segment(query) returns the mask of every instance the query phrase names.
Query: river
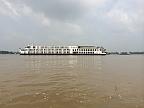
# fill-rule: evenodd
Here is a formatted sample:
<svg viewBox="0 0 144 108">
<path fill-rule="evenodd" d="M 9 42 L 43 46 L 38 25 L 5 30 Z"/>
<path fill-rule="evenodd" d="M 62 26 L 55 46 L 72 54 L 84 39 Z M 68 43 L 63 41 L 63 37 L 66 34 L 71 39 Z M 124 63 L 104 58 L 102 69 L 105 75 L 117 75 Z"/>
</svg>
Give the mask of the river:
<svg viewBox="0 0 144 108">
<path fill-rule="evenodd" d="M 108 55 L 104 56 L 88 55 L 62 55 L 64 56 L 52 55 L 43 56 L 41 55 L 33 56 L 11 55 L 0 55 L 0 108 L 144 108 L 144 55 Z"/>
</svg>

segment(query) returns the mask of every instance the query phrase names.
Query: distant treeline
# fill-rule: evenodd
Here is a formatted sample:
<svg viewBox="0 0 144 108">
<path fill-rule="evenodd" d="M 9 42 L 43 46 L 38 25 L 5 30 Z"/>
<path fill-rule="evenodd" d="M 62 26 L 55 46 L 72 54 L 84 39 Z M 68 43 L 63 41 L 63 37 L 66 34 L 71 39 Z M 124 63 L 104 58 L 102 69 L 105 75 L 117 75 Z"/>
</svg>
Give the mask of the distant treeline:
<svg viewBox="0 0 144 108">
<path fill-rule="evenodd" d="M 124 55 L 137 54 L 144 54 L 144 52 L 107 52 L 108 56 L 109 55 L 113 54 L 111 55 L 115 54 L 114 55 L 116 54 L 117 55 Z"/>
<path fill-rule="evenodd" d="M 0 54 L 17 54 L 17 52 L 7 51 L 0 51 Z"/>
<path fill-rule="evenodd" d="M 144 52 L 128 52 L 131 54 L 144 54 Z"/>
</svg>

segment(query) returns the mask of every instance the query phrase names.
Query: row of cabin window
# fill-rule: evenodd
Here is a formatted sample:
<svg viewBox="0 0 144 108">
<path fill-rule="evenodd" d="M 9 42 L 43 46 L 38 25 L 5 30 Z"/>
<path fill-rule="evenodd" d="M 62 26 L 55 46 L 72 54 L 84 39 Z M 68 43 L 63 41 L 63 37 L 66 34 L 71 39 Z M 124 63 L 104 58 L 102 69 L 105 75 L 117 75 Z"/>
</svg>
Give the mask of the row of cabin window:
<svg viewBox="0 0 144 108">
<path fill-rule="evenodd" d="M 29 51 L 29 53 L 71 53 L 68 51 L 59 52 L 57 51 L 43 51 L 45 52 L 41 51 Z"/>
<path fill-rule="evenodd" d="M 40 47 L 43 48 L 49 48 L 60 49 L 64 49 L 65 47 L 65 49 L 69 48 L 65 46 L 61 47 L 57 47 L 50 46 L 46 47 Z"/>
<path fill-rule="evenodd" d="M 41 49 L 48 48 L 55 48 L 53 49 L 59 48 L 57 49 L 62 48 L 67 48 L 65 49 L 69 48 L 65 46 L 61 47 L 47 46 L 49 47 L 45 46 L 46 47 L 40 46 L 42 47 L 37 46 L 37 48 L 36 46 L 30 47 L 32 46 L 28 46 L 24 48 L 31 48 L 35 49 L 36 48 L 36 49 L 43 48 Z"/>
<path fill-rule="evenodd" d="M 80 54 L 94 54 L 94 52 L 77 52 Z"/>
<path fill-rule="evenodd" d="M 77 50 L 82 51 L 97 51 L 99 49 L 73 49 L 73 51 L 79 51 Z M 100 50 L 101 52 L 101 49 Z"/>
<path fill-rule="evenodd" d="M 29 51 L 35 51 L 33 50 L 40 51 L 44 51 L 42 50 L 47 51 L 45 50 L 50 51 L 63 51 L 61 50 L 65 51 L 68 50 L 66 51 L 70 51 L 70 49 L 29 49 Z"/>
</svg>

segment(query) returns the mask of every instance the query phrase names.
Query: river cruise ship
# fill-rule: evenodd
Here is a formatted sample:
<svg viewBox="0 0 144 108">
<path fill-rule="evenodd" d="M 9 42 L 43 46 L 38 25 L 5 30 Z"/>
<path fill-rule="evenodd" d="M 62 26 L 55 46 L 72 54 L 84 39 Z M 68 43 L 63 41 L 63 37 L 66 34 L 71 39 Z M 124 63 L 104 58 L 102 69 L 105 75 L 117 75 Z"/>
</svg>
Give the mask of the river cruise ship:
<svg viewBox="0 0 144 108">
<path fill-rule="evenodd" d="M 106 49 L 102 48 L 104 47 L 88 46 L 41 46 L 30 45 L 26 46 L 26 47 L 22 49 L 20 47 L 19 51 L 20 55 L 106 55 Z"/>
</svg>

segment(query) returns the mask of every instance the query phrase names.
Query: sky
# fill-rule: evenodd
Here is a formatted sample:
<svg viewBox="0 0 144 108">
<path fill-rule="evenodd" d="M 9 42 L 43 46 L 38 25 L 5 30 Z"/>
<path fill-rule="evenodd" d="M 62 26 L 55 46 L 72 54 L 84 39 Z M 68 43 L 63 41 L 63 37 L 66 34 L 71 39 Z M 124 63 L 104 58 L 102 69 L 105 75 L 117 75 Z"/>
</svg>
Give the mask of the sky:
<svg viewBox="0 0 144 108">
<path fill-rule="evenodd" d="M 89 45 L 102 46 L 108 50 L 106 51 L 144 51 L 144 0 L 0 0 L 0 50 L 17 50 L 24 47 L 29 44 L 42 45 Z"/>
</svg>

